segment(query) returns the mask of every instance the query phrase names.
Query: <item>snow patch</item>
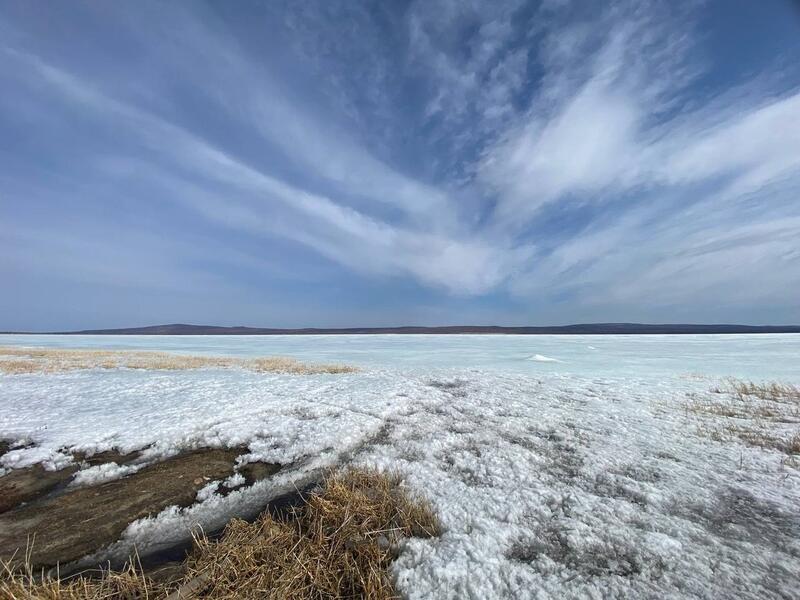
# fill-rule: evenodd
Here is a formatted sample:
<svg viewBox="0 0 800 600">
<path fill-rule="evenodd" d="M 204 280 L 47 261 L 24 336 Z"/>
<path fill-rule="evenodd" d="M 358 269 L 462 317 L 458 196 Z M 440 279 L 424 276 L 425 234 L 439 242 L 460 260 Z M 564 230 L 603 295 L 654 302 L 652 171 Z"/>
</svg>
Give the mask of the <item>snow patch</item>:
<svg viewBox="0 0 800 600">
<path fill-rule="evenodd" d="M 233 489 L 242 486 L 246 483 L 245 477 L 240 473 L 237 472 L 229 477 L 223 481 L 223 486 L 229 489 Z"/>
<path fill-rule="evenodd" d="M 141 465 L 121 465 L 113 462 L 98 465 L 81 470 L 76 473 L 68 487 L 78 487 L 95 485 L 123 477 L 135 472 L 141 468 Z"/>
<path fill-rule="evenodd" d="M 535 354 L 527 359 L 535 362 L 550 363 L 559 363 L 564 361 L 539 354 Z"/>
</svg>

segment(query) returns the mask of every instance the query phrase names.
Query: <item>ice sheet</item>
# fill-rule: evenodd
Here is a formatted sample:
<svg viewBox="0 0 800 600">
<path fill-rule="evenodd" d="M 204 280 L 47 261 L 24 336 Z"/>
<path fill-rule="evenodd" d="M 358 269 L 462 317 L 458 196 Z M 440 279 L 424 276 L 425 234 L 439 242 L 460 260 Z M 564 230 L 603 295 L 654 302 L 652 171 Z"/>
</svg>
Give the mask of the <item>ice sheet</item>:
<svg viewBox="0 0 800 600">
<path fill-rule="evenodd" d="M 599 598 L 603 597 L 790 598 L 797 592 L 800 567 L 800 469 L 789 465 L 785 454 L 701 435 L 702 417 L 684 410 L 689 394 L 705 398 L 724 375 L 800 383 L 797 362 L 800 336 L 770 336 L 575 336 L 543 339 L 508 336 L 423 337 L 379 336 L 269 339 L 169 338 L 128 339 L 0 338 L 0 343 L 130 346 L 163 350 L 231 355 L 281 354 L 303 359 L 355 363 L 367 368 L 354 374 L 299 376 L 216 369 L 180 372 L 90 371 L 43 375 L 0 376 L 0 436 L 33 441 L 37 446 L 8 453 L 1 461 L 6 469 L 41 461 L 56 467 L 68 460 L 62 448 L 131 450 L 146 447 L 150 459 L 198 446 L 249 445 L 252 459 L 304 465 L 302 472 L 347 461 L 401 471 L 408 486 L 429 498 L 445 526 L 441 538 L 409 541 L 393 568 L 401 592 L 409 598 Z M 201 505 L 134 523 L 110 553 L 166 543 L 191 521 L 214 526 L 242 505 L 256 503 L 262 484 L 222 497 L 204 489 Z M 114 477 L 114 469 L 94 469 L 85 479 Z M 535 354 L 560 358 L 561 364 L 527 360 Z"/>
</svg>

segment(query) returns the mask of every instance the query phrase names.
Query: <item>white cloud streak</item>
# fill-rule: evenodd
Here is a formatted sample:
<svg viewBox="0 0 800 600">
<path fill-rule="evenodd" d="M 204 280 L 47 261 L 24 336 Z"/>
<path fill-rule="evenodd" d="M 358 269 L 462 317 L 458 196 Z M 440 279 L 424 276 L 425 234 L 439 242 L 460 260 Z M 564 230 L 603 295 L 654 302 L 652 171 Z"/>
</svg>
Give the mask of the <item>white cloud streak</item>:
<svg viewBox="0 0 800 600">
<path fill-rule="evenodd" d="M 441 232 L 434 222 L 429 229 L 397 226 L 370 216 L 327 197 L 304 190 L 257 170 L 198 137 L 151 114 L 104 95 L 85 82 L 34 57 L 24 57 L 25 61 L 63 97 L 77 103 L 96 118 L 111 121 L 137 139 L 164 162 L 173 164 L 190 173 L 198 180 L 212 181 L 229 191 L 223 196 L 203 193 L 173 177 L 168 177 L 174 200 L 216 222 L 257 235 L 281 236 L 309 246 L 328 258 L 359 272 L 377 276 L 410 275 L 427 285 L 444 288 L 456 294 L 479 294 L 498 286 L 525 256 L 527 250 L 498 247 L 477 236 L 467 238 Z M 139 166 L 140 176 L 156 176 Z M 429 218 L 437 212 L 428 212 Z"/>
<path fill-rule="evenodd" d="M 701 95 L 692 87 L 712 66 L 697 59 L 688 16 L 665 20 L 655 4 L 614 3 L 593 22 L 562 22 L 563 7 L 549 2 L 520 25 L 522 2 L 495 4 L 446 1 L 415 3 L 406 14 L 407 55 L 404 66 L 426 79 L 428 96 L 419 119 L 435 139 L 448 138 L 457 159 L 449 180 L 433 182 L 415 178 L 381 158 L 336 115 L 292 89 L 221 30 L 177 7 L 180 43 L 165 47 L 157 33 L 133 26 L 150 57 L 168 56 L 166 67 L 261 144 L 309 176 L 304 182 L 271 168 L 267 160 L 211 140 L 126 92 L 31 52 L 5 50 L 14 77 L 36 87 L 45 82 L 52 101 L 79 108 L 91 120 L 113 128 L 146 153 L 129 159 L 139 174 L 175 202 L 217 226 L 259 237 L 289 239 L 353 271 L 372 277 L 405 277 L 454 294 L 480 295 L 501 290 L 526 300 L 572 293 L 575 304 L 634 304 L 649 300 L 664 305 L 713 301 L 793 304 L 787 285 L 800 284 L 800 90 L 768 87 L 762 78 Z M 548 216 L 559 209 L 579 220 L 588 205 L 593 218 L 558 231 L 548 224 Z M 396 64 L 375 65 L 370 72 L 391 73 Z M 371 100 L 376 104 L 393 100 L 377 91 Z M 472 215 L 476 196 L 485 215 Z M 389 59 L 377 51 L 375 61 Z"/>
</svg>

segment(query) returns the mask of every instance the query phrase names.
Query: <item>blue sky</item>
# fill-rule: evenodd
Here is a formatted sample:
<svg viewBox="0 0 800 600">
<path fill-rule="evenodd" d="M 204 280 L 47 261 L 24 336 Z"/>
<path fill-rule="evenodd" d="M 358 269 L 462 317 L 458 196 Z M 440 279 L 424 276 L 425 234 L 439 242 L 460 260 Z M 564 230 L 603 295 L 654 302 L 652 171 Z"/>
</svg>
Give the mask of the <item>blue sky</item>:
<svg viewBox="0 0 800 600">
<path fill-rule="evenodd" d="M 229 325 L 316 326 L 431 324 L 549 324 L 608 321 L 800 323 L 800 8 L 789 0 L 694 2 L 495 2 L 452 0 L 409 2 L 50 2 L 0 1 L 0 329 L 46 330 L 185 322 Z"/>
</svg>

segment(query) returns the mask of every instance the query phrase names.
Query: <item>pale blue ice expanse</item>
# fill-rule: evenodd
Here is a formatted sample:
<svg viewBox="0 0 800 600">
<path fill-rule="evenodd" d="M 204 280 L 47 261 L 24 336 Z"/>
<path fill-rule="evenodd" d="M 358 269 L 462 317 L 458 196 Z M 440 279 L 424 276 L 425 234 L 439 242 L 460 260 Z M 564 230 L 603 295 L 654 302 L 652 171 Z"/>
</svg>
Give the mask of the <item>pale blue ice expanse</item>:
<svg viewBox="0 0 800 600">
<path fill-rule="evenodd" d="M 155 350 L 182 353 L 241 357 L 273 355 L 289 356 L 308 361 L 342 362 L 367 367 L 413 369 L 470 368 L 534 374 L 556 373 L 599 376 L 660 376 L 692 373 L 716 376 L 729 376 L 762 380 L 800 381 L 800 334 L 760 334 L 756 335 L 535 335 L 392 335 L 180 336 L 0 335 L 0 345 Z"/>
</svg>

